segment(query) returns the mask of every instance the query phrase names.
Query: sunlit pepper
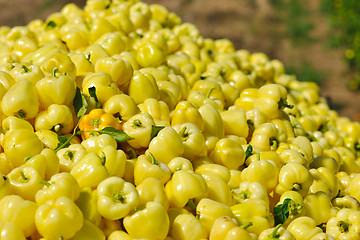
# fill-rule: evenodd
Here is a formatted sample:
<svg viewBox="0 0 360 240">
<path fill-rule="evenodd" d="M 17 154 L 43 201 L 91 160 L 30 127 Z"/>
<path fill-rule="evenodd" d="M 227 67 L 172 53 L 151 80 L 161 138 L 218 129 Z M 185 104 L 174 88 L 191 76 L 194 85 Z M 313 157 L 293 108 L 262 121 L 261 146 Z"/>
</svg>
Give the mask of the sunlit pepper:
<svg viewBox="0 0 360 240">
<path fill-rule="evenodd" d="M 108 172 L 102 160 L 97 154 L 93 152 L 89 152 L 81 158 L 81 160 L 74 165 L 70 172 L 75 178 L 79 184 L 80 188 L 81 189 L 87 186 L 91 187 L 95 187 L 102 181 L 108 177 Z"/>
<path fill-rule="evenodd" d="M 128 215 L 137 205 L 139 201 L 139 195 L 134 185 L 118 177 L 109 177 L 100 182 L 97 188 L 97 207 L 100 214 L 105 218 L 110 220 L 114 220 L 122 218 Z"/>
<path fill-rule="evenodd" d="M 66 134 L 71 132 L 73 130 L 74 126 L 73 116 L 71 111 L 69 107 L 65 105 L 51 104 L 47 109 L 43 111 L 38 113 L 35 119 L 35 129 L 38 130 L 52 130 L 60 135 Z"/>
<path fill-rule="evenodd" d="M 263 185 L 259 184 L 261 183 L 256 182 L 242 181 L 238 187 L 232 190 L 234 197 L 237 203 L 239 203 L 250 202 L 254 200 L 259 202 L 262 201 L 264 205 L 269 205 L 269 198 L 267 194 L 267 192 Z"/>
<path fill-rule="evenodd" d="M 148 147 L 151 139 L 152 126 L 155 125 L 154 121 L 150 114 L 148 113 L 140 113 L 133 116 L 127 121 L 123 124 L 123 131 L 129 136 L 135 139 L 128 141 L 129 145 L 135 148 Z"/>
<path fill-rule="evenodd" d="M 305 215 L 310 217 L 315 221 L 316 225 L 325 224 L 331 217 L 335 216 L 338 210 L 335 209 L 332 205 L 331 200 L 327 194 L 321 191 L 317 191 L 319 192 L 309 194 L 304 197 Z"/>
<path fill-rule="evenodd" d="M 5 222 L 10 222 L 14 224 L 21 229 L 26 238 L 31 235 L 36 231 L 35 222 L 35 214 L 38 208 L 37 204 L 33 202 L 28 200 L 24 200 L 24 199 L 17 195 L 10 195 L 3 197 L 0 201 L 0 209 L 2 213 L 0 216 L 0 221 Z"/>
<path fill-rule="evenodd" d="M 174 173 L 170 181 L 165 185 L 165 189 L 169 202 L 169 207 L 176 207 L 181 208 L 185 206 L 190 199 L 197 198 L 206 197 L 208 189 L 205 181 L 200 175 L 196 174 L 192 171 L 188 170 L 179 170 Z"/>
<path fill-rule="evenodd" d="M 259 240 L 271 240 L 275 239 L 284 240 L 295 240 L 294 236 L 287 230 L 283 227 L 280 225 L 278 225 L 278 226 L 264 230 L 259 236 Z"/>
<path fill-rule="evenodd" d="M 165 191 L 163 183 L 158 179 L 150 177 L 149 177 L 145 179 L 142 182 L 136 186 L 136 188 L 138 192 L 140 201 L 139 201 L 138 205 L 140 206 L 144 205 L 148 202 L 157 202 L 161 204 L 164 208 L 166 210 L 168 209 L 169 205 L 167 197 Z"/>
<path fill-rule="evenodd" d="M 11 86 L 9 90 L 5 94 L 2 99 L 1 106 L 2 112 L 7 116 L 14 116 L 25 119 L 29 119 L 34 118 L 37 114 L 39 110 L 38 94 L 37 96 L 35 85 L 27 79 L 23 79 Z"/>
<path fill-rule="evenodd" d="M 109 113 L 105 112 L 103 109 L 99 109 L 97 108 L 92 110 L 82 118 L 79 124 L 79 129 L 83 131 L 81 134 L 83 140 L 87 139 L 97 134 L 93 132 L 96 131 L 106 128 L 104 127 L 112 127 L 117 129 L 121 129 L 121 126 L 119 120 L 117 120 L 114 116 Z"/>
<path fill-rule="evenodd" d="M 233 239 L 234 240 L 243 239 L 247 240 L 254 239 L 257 237 L 253 233 L 249 233 L 246 229 L 251 225 L 251 223 L 247 223 L 240 226 L 239 225 L 236 219 L 227 216 L 224 216 L 217 218 L 214 223 L 210 233 L 210 240 L 218 240 L 222 239 L 227 240 Z"/>
<path fill-rule="evenodd" d="M 2 145 L 5 153 L 6 157 L 12 165 L 12 166 L 17 167 L 25 162 L 25 158 L 30 156 L 34 156 L 40 153 L 44 148 L 42 143 L 37 136 L 32 130 L 26 129 L 16 129 L 7 133 L 9 134 L 5 134 Z"/>
<path fill-rule="evenodd" d="M 262 184 L 266 189 L 266 190 L 269 194 L 277 185 L 278 181 L 278 175 L 279 171 L 277 167 L 273 161 L 271 160 L 261 160 L 257 161 L 254 161 L 246 168 L 242 171 L 241 175 L 242 181 L 258 182 Z"/>
<path fill-rule="evenodd" d="M 243 110 L 231 110 L 229 109 L 228 111 L 224 111 L 220 113 L 221 116 L 223 121 L 225 133 L 227 135 L 234 135 L 246 138 L 248 136 L 249 130 L 245 113 Z"/>
<path fill-rule="evenodd" d="M 116 83 L 112 80 L 112 78 L 110 74 L 104 71 L 98 71 L 90 74 L 85 77 L 82 83 L 82 89 L 85 94 L 89 96 L 90 96 L 90 90 L 88 90 L 92 87 L 95 87 L 96 91 L 96 95 L 100 103 L 103 104 L 111 97 L 115 95 L 122 93 Z"/>
<path fill-rule="evenodd" d="M 156 126 L 169 126 L 170 124 L 170 113 L 169 106 L 164 102 L 160 100 L 157 100 L 153 98 L 149 98 L 144 101 L 144 102 L 139 104 L 138 107 L 139 108 L 141 112 L 146 112 L 150 114 L 154 120 Z"/>
<path fill-rule="evenodd" d="M 109 57 L 109 55 L 105 50 L 100 44 L 95 43 L 95 44 L 90 45 L 84 50 L 81 52 L 84 53 L 86 55 L 89 60 L 90 61 L 94 63 L 95 62 L 100 58 Z"/>
<path fill-rule="evenodd" d="M 357 229 L 359 228 L 359 224 L 360 224 L 358 220 L 360 217 L 360 211 L 352 210 L 354 209 L 343 208 L 333 217 L 328 220 L 326 224 L 326 233 L 336 239 L 359 239 L 359 233 Z"/>
<path fill-rule="evenodd" d="M 58 134 L 50 130 L 37 130 L 39 131 L 35 131 L 35 133 L 38 137 L 46 149 L 47 148 L 52 149 L 52 150 L 56 149 L 59 142 L 58 139 Z"/>
<path fill-rule="evenodd" d="M 134 71 L 134 73 L 130 81 L 128 91 L 128 95 L 133 98 L 136 104 L 138 104 L 143 102 L 148 98 L 153 98 L 159 100 L 160 98 L 160 94 L 158 86 L 155 79 L 151 73 L 145 72 L 147 73 L 142 73 L 138 71 Z"/>
<path fill-rule="evenodd" d="M 299 192 L 293 191 L 286 191 L 280 196 L 280 200 L 279 201 L 276 205 L 275 207 L 277 207 L 280 205 L 287 204 L 288 206 L 288 212 L 289 214 L 286 221 L 284 222 L 282 226 L 286 227 L 296 218 L 303 216 L 305 213 L 305 207 L 304 203 L 303 198 Z"/>
<path fill-rule="evenodd" d="M 91 62 L 89 60 L 85 54 L 83 53 L 82 53 L 73 52 L 69 53 L 69 56 L 76 67 L 76 76 L 83 76 L 87 74 L 87 73 L 91 73 L 95 71 L 94 68 L 94 64 Z M 77 78 L 73 79 L 76 81 L 78 85 L 76 86 L 81 87 Z"/>
<path fill-rule="evenodd" d="M 127 44 L 127 38 L 118 32 L 110 32 L 106 33 L 97 40 L 96 43 L 100 44 L 106 51 L 107 52 L 112 56 L 116 54 L 118 54 L 126 50 Z"/>
<path fill-rule="evenodd" d="M 270 228 L 274 223 L 274 219 L 272 215 L 267 207 L 261 203 L 253 203 L 247 202 L 249 203 L 242 203 L 231 206 L 231 210 L 232 210 L 235 217 L 239 224 L 243 225 L 244 224 L 252 223 L 252 225 L 247 228 L 247 231 L 260 235 L 260 233 L 266 229 Z"/>
<path fill-rule="evenodd" d="M 287 229 L 295 238 L 296 239 L 301 239 L 308 240 L 312 239 L 315 235 L 323 232 L 321 228 L 317 227 L 316 224 L 315 220 L 310 217 L 304 216 L 297 218 L 292 221 L 287 228 Z"/>
<path fill-rule="evenodd" d="M 331 199 L 336 197 L 338 194 L 340 190 L 341 192 L 340 187 L 341 187 L 338 179 L 334 173 L 329 169 L 324 167 L 320 167 L 316 169 L 310 169 L 309 171 L 314 179 L 314 181 L 317 180 L 323 181 L 326 185 L 328 189 L 327 192 L 331 193 L 330 194 L 329 196 Z"/>
<path fill-rule="evenodd" d="M 209 104 L 204 104 L 206 105 L 201 106 L 198 110 L 202 117 L 204 121 L 204 129 L 203 133 L 206 135 L 210 135 L 218 137 L 218 138 L 222 138 L 224 135 L 223 121 L 219 112 L 216 108 Z"/>
<path fill-rule="evenodd" d="M 44 204 L 39 206 L 36 211 L 35 220 L 36 227 L 39 233 L 44 237 L 48 239 L 56 239 L 63 238 L 67 239 L 73 237 L 77 231 L 79 231 L 83 225 L 83 215 L 80 209 L 76 205 L 76 204 L 67 197 L 62 196 L 54 200 L 49 200 Z"/>
<path fill-rule="evenodd" d="M 42 65 L 42 69 L 45 73 L 50 74 L 55 74 L 54 77 L 57 77 L 61 75 L 66 75 L 72 78 L 73 79 L 75 79 L 76 75 L 76 68 L 75 64 L 71 61 L 71 58 L 66 54 L 59 53 L 55 54 L 46 60 Z M 53 72 L 56 67 L 56 71 L 55 73 Z"/>
<path fill-rule="evenodd" d="M 38 81 L 44 77 L 44 74 L 41 69 L 38 65 L 22 64 L 18 65 L 16 65 L 10 72 L 16 82 L 17 82 L 23 79 L 27 79 L 33 83 L 35 85 L 37 81 Z"/>
<path fill-rule="evenodd" d="M 173 158 L 181 156 L 184 153 L 185 147 L 182 140 L 180 136 L 173 128 L 169 127 L 165 127 L 159 131 L 156 137 L 155 137 L 150 141 L 148 151 L 154 156 L 156 160 L 161 162 L 165 164 L 168 164 Z"/>
<path fill-rule="evenodd" d="M 172 173 L 174 173 L 174 172 L 182 169 L 185 170 L 194 170 L 193 167 L 192 162 L 187 159 L 183 157 L 175 157 L 177 158 L 173 158 L 168 164 L 168 168 L 169 167 Z"/>
<path fill-rule="evenodd" d="M 139 109 L 136 105 L 133 99 L 129 96 L 125 94 L 118 94 L 111 97 L 105 102 L 103 106 L 103 110 L 111 114 L 116 118 L 122 121 L 127 121 L 134 115 L 139 113 Z"/>
<path fill-rule="evenodd" d="M 193 103 L 192 103 L 188 101 L 180 101 L 176 106 L 173 112 L 171 121 L 171 125 L 173 126 L 179 124 L 188 123 L 192 123 L 196 125 L 201 131 L 204 129 L 204 121 L 201 115 L 198 110 Z"/>
<path fill-rule="evenodd" d="M 67 196 L 70 200 L 74 201 L 78 198 L 80 191 L 79 185 L 74 177 L 70 174 L 66 172 L 62 172 L 52 176 L 48 182 L 44 180 L 40 182 L 45 186 L 40 190 L 36 193 L 35 198 L 36 202 L 40 205 L 45 203 L 49 200 L 55 200 L 62 196 Z"/>
<path fill-rule="evenodd" d="M 159 240 L 163 239 L 167 236 L 169 229 L 169 218 L 165 209 L 160 203 L 154 202 L 147 202 L 144 208 L 137 211 L 133 214 L 125 217 L 124 220 L 124 227 L 131 237 L 136 238 L 146 238 L 150 239 Z M 157 222 L 152 220 L 157 219 Z"/>
<path fill-rule="evenodd" d="M 20 227 L 11 222 L 6 222 L 0 221 L 0 233 L 1 239 L 8 240 L 24 240 L 26 239 L 23 232 L 21 231 Z"/>
<path fill-rule="evenodd" d="M 96 152 L 96 153 L 100 152 L 101 149 L 107 146 L 111 146 L 115 148 L 116 150 L 117 146 L 117 143 L 115 139 L 109 135 L 107 134 L 102 134 L 98 136 L 94 136 L 82 141 L 81 144 L 88 152 Z"/>
<path fill-rule="evenodd" d="M 95 71 L 104 71 L 110 74 L 112 78 L 113 81 L 119 86 L 125 85 L 129 82 L 131 78 L 133 73 L 133 69 L 131 65 L 128 61 L 120 59 L 116 59 L 112 57 L 108 57 L 106 58 L 99 58 L 95 63 Z"/>
<path fill-rule="evenodd" d="M 294 162 L 290 162 L 285 165 L 280 169 L 278 177 L 279 181 L 279 183 L 276 187 L 275 192 L 280 195 L 284 193 L 285 191 L 289 191 L 290 190 L 299 192 L 302 196 L 305 196 L 308 192 L 309 188 L 313 182 L 313 178 L 310 173 L 308 169 L 306 168 L 301 164 Z"/>
<path fill-rule="evenodd" d="M 170 228 L 169 235 L 170 236 L 174 239 L 184 240 L 189 239 L 207 239 L 208 236 L 208 232 L 205 228 L 194 215 L 186 213 L 181 213 L 175 217 L 172 223 Z"/>
<path fill-rule="evenodd" d="M 46 109 L 52 104 L 68 105 L 68 107 L 72 106 L 76 91 L 76 84 L 74 80 L 70 77 L 66 75 L 61 75 L 57 77 L 53 75 L 44 78 L 40 80 L 36 83 L 36 89 L 39 97 L 39 101 L 41 108 Z"/>
<path fill-rule="evenodd" d="M 137 186 L 141 183 L 148 178 L 152 177 L 160 180 L 162 184 L 166 184 L 169 180 L 171 177 L 171 172 L 168 166 L 162 162 L 157 160 L 152 154 L 148 153 L 144 154 L 146 155 L 140 155 L 137 159 L 134 169 L 134 181 L 136 186 Z"/>
<path fill-rule="evenodd" d="M 245 153 L 241 145 L 237 142 L 231 139 L 227 138 L 222 138 L 216 143 L 214 148 L 212 152 L 211 152 L 209 156 L 215 163 L 220 164 L 228 168 L 229 169 L 237 169 L 244 163 L 245 159 Z"/>
<path fill-rule="evenodd" d="M 71 144 L 69 147 L 60 149 L 57 153 L 56 153 L 59 159 L 60 167 L 60 171 L 63 172 L 70 172 L 73 167 L 86 153 L 87 152 L 84 146 L 80 144 Z"/>
</svg>

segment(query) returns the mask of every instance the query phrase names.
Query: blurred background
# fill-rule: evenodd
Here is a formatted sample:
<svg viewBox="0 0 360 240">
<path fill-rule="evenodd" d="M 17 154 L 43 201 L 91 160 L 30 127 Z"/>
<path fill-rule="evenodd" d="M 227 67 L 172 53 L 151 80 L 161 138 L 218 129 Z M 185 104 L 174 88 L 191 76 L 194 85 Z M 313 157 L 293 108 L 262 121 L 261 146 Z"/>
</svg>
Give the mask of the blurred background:
<svg viewBox="0 0 360 240">
<path fill-rule="evenodd" d="M 186 22 L 190 22 L 196 25 L 203 36 L 216 39 L 227 38 L 233 42 L 237 49 L 246 49 L 252 52 L 265 52 L 271 59 L 275 58 L 281 60 L 284 64 L 288 73 L 295 74 L 300 81 L 316 81 L 321 87 L 321 95 L 327 98 L 332 109 L 336 109 L 340 115 L 349 117 L 354 120 L 360 121 L 360 0 L 354 0 L 217 0 L 142 0 L 150 5 L 155 3 L 164 5 L 171 11 L 176 13 Z M 58 11 L 69 2 L 73 2 L 82 8 L 86 1 L 82 0 L 0 0 L 0 25 L 6 25 L 10 26 L 23 25 L 36 18 L 44 19 L 53 12 Z"/>
</svg>

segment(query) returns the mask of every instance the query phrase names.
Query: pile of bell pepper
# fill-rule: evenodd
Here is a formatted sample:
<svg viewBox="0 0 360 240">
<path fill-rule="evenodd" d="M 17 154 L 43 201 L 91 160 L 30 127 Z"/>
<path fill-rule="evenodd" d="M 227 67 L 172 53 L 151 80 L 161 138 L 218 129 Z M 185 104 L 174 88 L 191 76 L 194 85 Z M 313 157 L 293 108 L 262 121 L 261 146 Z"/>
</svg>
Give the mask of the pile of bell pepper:
<svg viewBox="0 0 360 240">
<path fill-rule="evenodd" d="M 44 20 L 36 19 L 23 26 L 0 28 L 0 239 L 58 240 L 63 239 L 125 240 L 136 239 L 163 240 L 192 240 L 299 239 L 303 240 L 330 239 L 360 239 L 360 123 L 338 115 L 319 94 L 319 87 L 315 83 L 298 81 L 296 77 L 285 72 L 283 63 L 262 53 L 239 50 L 227 39 L 210 39 L 202 36 L 193 24 L 181 22 L 180 17 L 158 4 L 149 5 L 138 0 L 88 0 L 83 10 L 71 3 Z"/>
</svg>

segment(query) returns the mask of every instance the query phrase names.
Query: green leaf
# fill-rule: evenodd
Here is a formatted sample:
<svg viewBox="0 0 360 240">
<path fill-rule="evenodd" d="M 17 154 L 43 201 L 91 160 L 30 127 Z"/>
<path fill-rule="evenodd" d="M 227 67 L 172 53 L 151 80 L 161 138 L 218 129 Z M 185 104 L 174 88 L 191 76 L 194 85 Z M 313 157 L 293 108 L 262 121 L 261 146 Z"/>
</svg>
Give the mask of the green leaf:
<svg viewBox="0 0 360 240">
<path fill-rule="evenodd" d="M 61 147 L 61 148 L 65 148 L 69 146 L 70 144 L 70 143 L 66 141 L 68 141 L 68 138 L 64 135 L 60 135 L 57 137 L 59 142 L 56 148 L 56 150 Z M 65 144 L 66 142 L 68 143 L 66 144 Z"/>
<path fill-rule="evenodd" d="M 122 143 L 133 139 L 135 139 L 129 136 L 124 132 L 118 129 L 111 127 L 106 127 L 102 129 L 98 131 L 96 131 L 100 134 L 107 134 L 114 138 L 117 142 Z"/>
<path fill-rule="evenodd" d="M 77 116 L 77 117 L 81 117 L 81 116 L 85 115 L 86 112 L 88 107 L 88 104 L 80 89 L 80 88 L 77 87 L 76 90 L 76 94 L 73 100 L 73 104 L 75 112 Z"/>
<path fill-rule="evenodd" d="M 279 224 L 281 224 L 285 223 L 289 216 L 289 206 L 290 204 L 293 200 L 289 198 L 286 198 L 283 203 L 274 207 L 274 211 L 275 226 Z"/>
<path fill-rule="evenodd" d="M 166 127 L 164 126 L 158 126 L 152 125 L 151 135 L 151 139 L 154 139 L 152 138 L 156 137 L 160 130 L 162 130 L 162 129 Z"/>
<path fill-rule="evenodd" d="M 53 21 L 49 21 L 46 26 L 45 29 L 46 30 L 48 30 L 56 27 L 58 25 Z"/>
<path fill-rule="evenodd" d="M 251 152 L 253 151 L 253 147 L 250 145 L 249 144 L 245 152 L 246 156 L 246 158 L 244 159 L 246 159 L 254 154 Z"/>
</svg>

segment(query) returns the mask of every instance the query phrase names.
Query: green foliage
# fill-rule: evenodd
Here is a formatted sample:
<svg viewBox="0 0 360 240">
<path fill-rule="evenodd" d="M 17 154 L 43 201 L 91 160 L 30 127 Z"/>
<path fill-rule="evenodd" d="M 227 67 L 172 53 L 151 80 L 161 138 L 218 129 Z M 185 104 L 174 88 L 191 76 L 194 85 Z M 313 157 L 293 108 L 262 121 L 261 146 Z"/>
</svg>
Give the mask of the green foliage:
<svg viewBox="0 0 360 240">
<path fill-rule="evenodd" d="M 321 7 L 321 11 L 328 17 L 331 27 L 331 31 L 329 34 L 329 45 L 332 47 L 341 47 L 345 48 L 344 56 L 349 66 L 350 70 L 358 72 L 357 76 L 360 71 L 360 0 L 322 0 Z M 358 80 L 352 80 L 353 83 L 348 84 L 351 90 L 359 89 L 359 87 L 354 87 L 354 82 L 358 82 Z"/>
<path fill-rule="evenodd" d="M 311 66 L 312 65 L 306 62 L 303 62 L 301 66 L 299 67 L 290 66 L 286 68 L 286 72 L 289 74 L 293 74 L 298 77 L 296 78 L 300 81 L 308 81 L 318 83 L 316 84 L 321 85 L 322 80 L 325 78 L 324 73 L 318 71 Z"/>
</svg>

